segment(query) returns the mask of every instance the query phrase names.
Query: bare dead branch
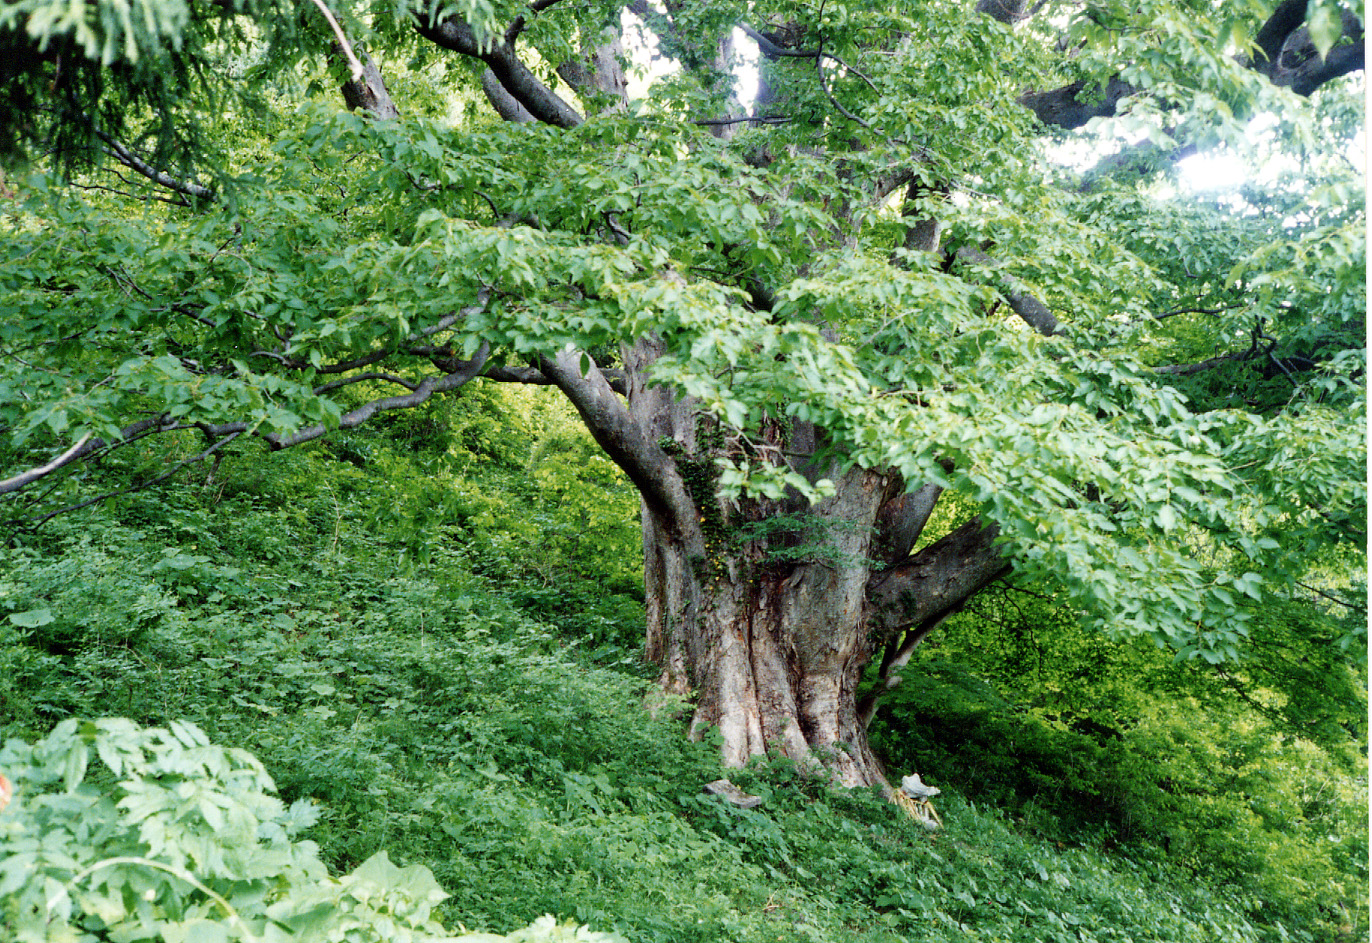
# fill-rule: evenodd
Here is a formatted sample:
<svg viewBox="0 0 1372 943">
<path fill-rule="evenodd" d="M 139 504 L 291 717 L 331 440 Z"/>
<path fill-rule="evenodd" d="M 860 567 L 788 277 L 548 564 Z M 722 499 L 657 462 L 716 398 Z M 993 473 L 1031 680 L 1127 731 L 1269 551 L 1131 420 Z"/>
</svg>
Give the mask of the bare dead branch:
<svg viewBox="0 0 1372 943">
<path fill-rule="evenodd" d="M 149 165 L 121 143 L 105 132 L 95 128 L 95 133 L 106 145 L 105 152 L 116 160 L 160 186 L 189 198 L 200 201 L 208 201 L 214 198 L 213 191 L 203 186 L 176 178 Z"/>
<path fill-rule="evenodd" d="M 5 480 L 0 480 L 0 495 L 19 490 L 36 481 L 58 470 L 79 458 L 85 445 L 93 436 L 88 432 L 68 449 L 46 464 Z"/>
<path fill-rule="evenodd" d="M 359 82 L 362 78 L 365 69 L 352 50 L 352 45 L 346 34 L 337 20 L 322 0 L 310 0 L 324 17 L 335 35 L 338 49 L 347 59 L 351 72 L 352 82 Z"/>
</svg>

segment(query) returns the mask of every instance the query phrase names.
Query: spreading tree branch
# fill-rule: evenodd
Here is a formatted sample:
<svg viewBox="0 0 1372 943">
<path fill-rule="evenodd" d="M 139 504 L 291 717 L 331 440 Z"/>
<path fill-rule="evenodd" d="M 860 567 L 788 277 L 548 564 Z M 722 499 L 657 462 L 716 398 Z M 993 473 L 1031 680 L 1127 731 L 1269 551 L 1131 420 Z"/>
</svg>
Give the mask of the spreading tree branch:
<svg viewBox="0 0 1372 943">
<path fill-rule="evenodd" d="M 393 410 L 414 408 L 426 402 L 435 394 L 455 390 L 480 375 L 489 354 L 489 345 L 483 342 L 476 355 L 469 360 L 457 362 L 449 373 L 427 378 L 414 386 L 407 394 L 373 400 L 343 415 L 337 428 L 349 429 L 363 424 L 379 413 Z M 280 450 L 322 437 L 331 430 L 323 424 L 314 424 L 289 435 L 267 434 L 263 436 L 273 450 Z"/>
<path fill-rule="evenodd" d="M 904 491 L 884 502 L 877 515 L 873 545 L 873 555 L 883 564 L 892 565 L 905 560 L 923 532 L 943 491 L 941 486 L 926 484 L 913 491 Z"/>
<path fill-rule="evenodd" d="M 650 508 L 678 534 L 687 534 L 697 527 L 695 507 L 672 458 L 650 438 L 615 394 L 595 363 L 584 353 L 567 347 L 555 355 L 540 358 L 540 372 L 551 380 L 571 401 L 594 438 L 609 457 L 624 470 Z"/>
<path fill-rule="evenodd" d="M 482 89 L 488 101 L 504 121 L 515 123 L 530 123 L 537 119 L 504 87 L 491 69 L 487 68 L 482 74 L 480 81 Z"/>
<path fill-rule="evenodd" d="M 1342 11 L 1342 37 L 1325 58 L 1320 56 L 1305 25 L 1308 0 L 1283 0 L 1259 30 L 1255 41 L 1261 54 L 1246 64 L 1280 87 L 1288 87 L 1301 96 L 1308 96 L 1333 79 L 1363 69 L 1365 65 L 1364 25 L 1352 12 Z M 1137 88 L 1114 75 L 1103 85 L 1083 79 L 1055 89 L 1029 91 L 1019 98 L 1020 103 L 1034 112 L 1043 124 L 1069 129 L 1082 127 L 1093 118 L 1113 116 L 1122 100 L 1139 93 Z M 977 8 L 1004 5 L 1004 0 L 983 0 Z"/>
<path fill-rule="evenodd" d="M 1035 296 L 1019 289 L 1008 279 L 1003 279 L 999 289 L 1012 311 L 1037 332 L 1045 336 L 1051 336 L 1059 330 L 1059 323 L 1048 307 Z M 977 249 L 970 247 L 961 247 L 955 254 L 955 258 L 962 262 L 984 266 L 993 267 L 998 264 L 992 257 Z"/>
<path fill-rule="evenodd" d="M 513 44 L 503 38 L 497 43 L 483 43 L 469 23 L 454 15 L 442 20 L 432 21 L 417 13 L 414 26 L 419 34 L 437 46 L 484 62 L 500 85 L 536 120 L 562 128 L 576 127 L 585 120 L 571 106 L 534 75 L 516 54 Z"/>
<path fill-rule="evenodd" d="M 256 431 L 275 451 L 322 437 L 330 430 L 323 424 L 315 424 L 288 435 L 261 432 L 255 424 L 240 420 L 221 424 L 199 423 L 188 425 L 160 416 L 132 422 L 110 440 L 87 434 L 50 462 L 0 481 L 0 495 L 17 492 L 71 464 L 117 449 L 145 436 L 196 428 L 213 440 Z M 387 381 L 406 388 L 408 394 L 374 399 L 340 417 L 339 428 L 348 429 L 361 425 L 381 412 L 420 406 L 434 395 L 457 389 L 485 372 L 490 349 L 484 341 L 474 357 L 468 360 L 432 355 L 428 359 L 443 372 L 415 382 L 392 374 L 377 372 L 360 373 L 327 382 L 311 391 L 317 397 L 345 386 L 366 381 Z M 482 288 L 477 303 L 445 316 L 435 323 L 411 333 L 401 351 L 413 354 L 425 352 L 414 344 L 447 329 L 463 318 L 480 310 L 488 303 L 490 291 Z M 349 361 L 321 365 L 315 372 L 322 375 L 337 375 L 372 365 L 392 355 L 395 351 L 381 350 Z M 248 356 L 269 356 L 296 370 L 308 365 L 271 352 L 260 351 Z M 530 378 L 520 382 L 538 382 Z"/>
<path fill-rule="evenodd" d="M 188 181 L 182 180 L 155 168 L 137 156 L 126 146 L 102 130 L 97 128 L 93 131 L 105 144 L 105 153 L 159 186 L 177 193 L 190 200 L 199 201 L 209 201 L 214 199 L 214 192 L 208 188 Z"/>
<path fill-rule="evenodd" d="M 1363 69 L 1365 64 L 1364 26 L 1355 14 L 1348 10 L 1340 10 L 1342 39 L 1324 57 L 1320 56 L 1305 24 L 1308 11 L 1308 0 L 1283 0 L 1277 7 L 1260 30 L 1255 40 L 1260 53 L 1249 65 L 1279 87 L 1288 87 L 1299 95 L 1308 96 L 1324 84 L 1343 75 Z"/>
<path fill-rule="evenodd" d="M 812 58 L 817 59 L 825 53 L 819 48 L 808 50 L 795 49 L 782 46 L 776 43 L 772 39 L 745 22 L 741 22 L 737 25 L 745 34 L 756 43 L 761 54 L 769 58 Z"/>
</svg>

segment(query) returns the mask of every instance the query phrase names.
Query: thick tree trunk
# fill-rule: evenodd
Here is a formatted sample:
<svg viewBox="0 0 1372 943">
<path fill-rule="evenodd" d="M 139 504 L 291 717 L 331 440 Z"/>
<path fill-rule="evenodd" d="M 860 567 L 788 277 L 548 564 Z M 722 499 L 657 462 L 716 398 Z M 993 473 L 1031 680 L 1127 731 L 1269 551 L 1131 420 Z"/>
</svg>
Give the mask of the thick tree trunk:
<svg viewBox="0 0 1372 943">
<path fill-rule="evenodd" d="M 626 353 L 630 415 L 671 458 L 696 508 L 688 527 L 646 501 L 642 511 L 648 658 L 661 667 L 660 683 L 667 693 L 694 700 L 691 735 L 717 731 L 726 765 L 742 766 L 752 757 L 772 752 L 851 787 L 885 783 L 883 770 L 866 737 L 872 702 L 859 703 L 858 690 L 866 669 L 881 648 L 905 653 L 944 617 L 1008 569 L 991 532 L 975 523 L 909 556 L 939 494 L 933 487 L 908 491 L 881 472 L 807 468 L 806 474 L 833 480 L 837 494 L 809 507 L 801 499 L 719 501 L 714 488 L 714 458 L 731 447 L 719 438 L 712 420 L 692 410 L 691 403 L 643 383 L 644 369 L 659 353 L 653 341 L 642 341 Z M 792 453 L 813 451 L 813 429 L 776 427 L 769 442 Z M 886 658 L 881 671 L 902 661 Z"/>
<path fill-rule="evenodd" d="M 722 520 L 709 507 L 702 516 L 709 535 L 703 557 L 670 538 L 651 512 L 645 513 L 644 542 L 649 618 L 648 655 L 662 666 L 662 685 L 673 693 L 696 696 L 691 728 L 694 737 L 716 728 L 726 764 L 737 766 L 771 750 L 815 771 L 828 767 L 846 786 L 882 782 L 882 775 L 857 714 L 857 688 L 873 653 L 867 627 L 868 544 L 884 484 L 876 474 L 855 470 L 839 482 L 839 494 L 807 512 L 778 518 L 777 510 L 749 501 Z"/>
<path fill-rule="evenodd" d="M 696 736 L 711 726 L 719 730 L 725 762 L 738 765 L 770 748 L 805 766 L 829 766 L 846 785 L 880 782 L 880 774 L 856 714 L 858 684 L 872 654 L 866 627 L 867 560 L 873 521 L 885 486 L 878 475 L 855 470 L 840 480 L 838 495 L 802 513 L 750 502 L 736 509 L 709 540 L 705 559 L 686 559 L 687 571 L 672 581 L 692 586 L 693 611 L 669 612 L 652 633 L 665 640 L 667 653 L 684 653 L 664 662 L 663 681 L 677 691 L 689 684 L 698 694 L 691 729 Z M 660 541 L 652 556 L 666 563 Z"/>
</svg>

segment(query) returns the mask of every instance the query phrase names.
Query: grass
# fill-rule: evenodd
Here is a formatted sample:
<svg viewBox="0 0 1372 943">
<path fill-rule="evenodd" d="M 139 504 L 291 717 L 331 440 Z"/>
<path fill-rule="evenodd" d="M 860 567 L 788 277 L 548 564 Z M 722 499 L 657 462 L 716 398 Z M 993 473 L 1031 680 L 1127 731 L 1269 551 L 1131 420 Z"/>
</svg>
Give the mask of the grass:
<svg viewBox="0 0 1372 943">
<path fill-rule="evenodd" d="M 262 759 L 286 802 L 310 798 L 323 814 L 310 833 L 332 870 L 346 872 L 384 848 L 399 865 L 425 864 L 451 895 L 438 910 L 446 924 L 506 932 L 549 912 L 639 941 L 1097 941 L 1243 941 L 1340 938 L 1339 914 L 1269 914 L 1244 889 L 1085 829 L 1055 830 L 1014 804 L 988 805 L 973 790 L 947 786 L 938 806 L 946 829 L 932 836 L 875 794 L 835 791 L 778 762 L 730 773 L 737 784 L 766 800 L 756 811 L 740 811 L 700 791 L 723 773 L 709 744 L 689 744 L 679 723 L 642 710 L 649 672 L 617 642 L 574 635 L 557 619 L 576 610 L 633 613 L 631 596 L 605 601 L 596 583 L 567 583 L 555 610 L 538 611 L 540 596 L 517 587 L 518 560 L 476 555 L 469 541 L 438 528 L 421 565 L 397 567 L 398 541 L 363 525 L 376 515 L 356 495 L 338 501 L 354 471 L 339 472 L 326 490 L 313 481 L 333 467 L 301 454 L 277 467 L 269 501 L 245 489 L 210 506 L 199 488 L 128 498 L 0 551 L 0 615 L 0 653 L 0 734 L 33 740 L 66 717 L 120 715 L 148 725 L 191 720 L 219 743 L 246 748 Z M 996 762 L 1013 764 L 1012 744 Z"/>
</svg>

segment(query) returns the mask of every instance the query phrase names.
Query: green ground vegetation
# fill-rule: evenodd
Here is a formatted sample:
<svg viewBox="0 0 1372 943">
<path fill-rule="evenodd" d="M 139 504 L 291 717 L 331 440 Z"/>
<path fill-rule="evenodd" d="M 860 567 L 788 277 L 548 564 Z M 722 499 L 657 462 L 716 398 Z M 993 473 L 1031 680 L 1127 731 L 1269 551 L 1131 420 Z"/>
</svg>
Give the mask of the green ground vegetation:
<svg viewBox="0 0 1372 943">
<path fill-rule="evenodd" d="M 1215 669 L 1152 646 L 1086 634 L 1044 587 L 1019 586 L 986 596 L 918 652 L 875 720 L 874 735 L 894 777 L 914 769 L 945 790 L 937 803 L 946 829 L 931 835 L 875 794 L 836 791 L 776 761 L 730 775 L 764 805 L 744 812 L 700 791 L 722 773 L 711 743 L 688 743 L 678 717 L 642 707 L 653 677 L 638 655 L 643 628 L 635 497 L 562 406 L 535 391 L 471 389 L 453 402 L 269 458 L 252 443 L 145 490 L 12 534 L 0 550 L 0 731 L 18 798 L 0 818 L 0 923 L 73 940 L 128 939 L 289 939 L 440 939 L 469 928 L 509 934 L 547 915 L 635 941 L 1197 941 L 1355 940 L 1367 936 L 1365 671 L 1355 656 L 1366 614 L 1336 593 L 1268 611 L 1258 623 L 1252 662 Z M 545 921 L 524 938 L 572 938 L 570 927 Z M 132 465 L 164 457 L 129 447 L 111 459 Z M 121 918 L 163 937 L 107 932 Z M 215 817 L 254 826 L 238 836 Z"/>
</svg>

